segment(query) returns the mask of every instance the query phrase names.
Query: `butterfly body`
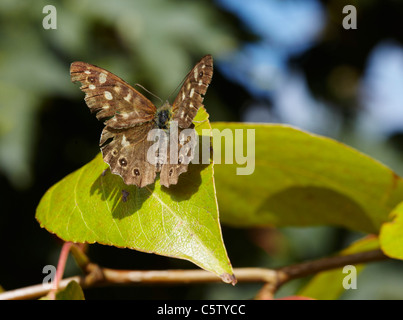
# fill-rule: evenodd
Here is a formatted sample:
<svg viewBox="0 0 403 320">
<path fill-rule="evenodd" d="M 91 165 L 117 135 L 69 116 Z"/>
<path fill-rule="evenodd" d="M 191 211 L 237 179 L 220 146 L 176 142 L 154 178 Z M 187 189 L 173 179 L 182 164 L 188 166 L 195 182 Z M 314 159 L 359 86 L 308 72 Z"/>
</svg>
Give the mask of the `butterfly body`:
<svg viewBox="0 0 403 320">
<path fill-rule="evenodd" d="M 172 118 L 172 108 L 173 108 L 167 100 L 163 105 L 163 106 L 158 109 L 156 113 L 155 120 L 156 124 L 159 129 L 169 129 L 169 124 Z"/>
<path fill-rule="evenodd" d="M 120 175 L 126 184 L 144 187 L 154 182 L 156 177 L 156 172 L 160 172 L 160 183 L 166 187 L 177 183 L 180 174 L 187 171 L 188 163 L 182 163 L 180 154 L 177 160 L 172 159 L 168 143 L 167 162 L 150 162 L 147 158 L 147 154 L 154 142 L 148 140 L 148 135 L 151 130 L 158 129 L 169 130 L 173 121 L 177 122 L 178 134 L 184 129 L 193 128 L 192 122 L 198 110 L 202 106 L 203 99 L 213 74 L 213 61 L 211 55 L 207 55 L 200 60 L 188 74 L 172 105 L 167 101 L 158 110 L 149 100 L 127 83 L 112 73 L 99 67 L 83 62 L 73 62 L 70 69 L 71 78 L 73 82 L 79 81 L 83 85 L 79 88 L 86 93 L 85 100 L 91 112 L 96 113 L 97 120 L 104 120 L 105 127 L 102 132 L 99 144 L 105 162 L 109 164 L 112 173 Z M 183 145 L 179 140 L 178 147 L 179 155 Z"/>
</svg>

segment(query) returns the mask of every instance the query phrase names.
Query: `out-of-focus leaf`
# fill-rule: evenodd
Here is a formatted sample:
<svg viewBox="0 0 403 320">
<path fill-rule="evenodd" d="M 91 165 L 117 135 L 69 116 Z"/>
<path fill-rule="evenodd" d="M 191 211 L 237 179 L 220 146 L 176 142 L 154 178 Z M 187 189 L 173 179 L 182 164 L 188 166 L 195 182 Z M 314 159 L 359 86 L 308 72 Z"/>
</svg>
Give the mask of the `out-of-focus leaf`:
<svg viewBox="0 0 403 320">
<path fill-rule="evenodd" d="M 13 184 L 19 187 L 26 187 L 31 181 L 31 174 L 29 165 L 33 142 L 33 137 L 31 133 L 35 130 L 35 108 L 38 101 L 35 95 L 28 93 L 22 89 L 0 81 L 0 96 L 3 102 L 0 108 L 0 112 L 4 115 L 0 119 L 0 170 L 2 170 Z"/>
<path fill-rule="evenodd" d="M 234 49 L 237 44 L 229 26 L 221 16 L 219 11 L 215 10 L 211 7 L 200 2 L 188 1 L 180 2 L 179 6 L 163 0 L 151 1 L 124 1 L 118 0 L 113 2 L 103 1 L 76 1 L 71 4 L 75 11 L 91 20 L 98 21 L 103 21 L 106 25 L 115 27 L 120 39 L 131 53 L 134 68 L 138 68 L 139 74 L 145 74 L 148 81 L 153 85 L 153 89 L 158 95 L 165 97 L 171 93 L 187 73 L 195 62 L 189 53 L 201 57 L 206 54 L 218 55 Z M 124 74 L 129 70 L 127 64 L 121 76 L 129 81 L 131 79 Z"/>
<path fill-rule="evenodd" d="M 68 283 L 68 284 L 64 289 L 57 292 L 56 295 L 56 300 L 85 300 L 84 294 L 82 289 L 80 285 L 75 281 L 72 281 Z"/>
<path fill-rule="evenodd" d="M 343 279 L 349 274 L 343 273 L 343 268 L 338 268 L 332 270 L 319 273 L 312 278 L 307 285 L 304 286 L 298 293 L 298 295 L 324 300 L 331 300 L 338 299 L 342 293 L 346 290 L 343 286 Z M 345 255 L 378 249 L 379 247 L 379 242 L 377 237 L 373 236 L 368 236 L 353 243 L 347 248 L 340 252 L 340 255 Z M 357 276 L 361 272 L 365 265 L 356 265 Z"/>
<path fill-rule="evenodd" d="M 298 130 L 289 126 L 265 124 L 212 123 L 213 129 L 230 130 L 233 136 L 236 129 L 244 130 L 243 141 L 237 138 L 233 144 L 235 149 L 247 154 L 246 141 L 246 131 L 251 130 L 255 135 L 254 150 L 250 151 L 248 162 L 250 166 L 254 158 L 255 166 L 252 175 L 237 175 L 236 168 L 245 167 L 245 164 L 220 164 L 215 166 L 215 177 L 222 222 L 235 226 L 261 226 L 266 225 L 285 226 L 336 225 L 370 233 L 377 233 L 382 223 L 386 221 L 389 213 L 396 204 L 403 200 L 403 180 L 387 167 L 375 160 L 337 141 Z M 219 157 L 220 147 L 214 144 L 214 155 Z"/>
<path fill-rule="evenodd" d="M 384 223 L 382 226 L 380 234 L 380 241 L 381 247 L 385 254 L 392 258 L 399 259 L 403 260 L 403 202 L 393 209 L 391 216 L 392 221 Z"/>
<path fill-rule="evenodd" d="M 56 293 L 55 299 L 58 300 L 85 300 L 84 294 L 82 289 L 81 286 L 75 281 L 73 280 L 69 282 L 65 288 L 58 291 Z M 48 300 L 52 299 L 50 297 L 51 293 L 49 292 L 48 294 L 40 298 L 39 300 Z"/>
<path fill-rule="evenodd" d="M 0 120 L 0 169 L 16 187 L 28 187 L 31 181 L 31 159 L 37 128 L 37 113 L 41 100 L 47 95 L 65 94 L 73 91 L 69 84 L 68 66 L 63 67 L 61 62 L 45 47 L 40 43 L 41 39 L 37 30 L 22 21 L 17 28 L 15 24 L 5 24 L 0 39 L 0 96 L 1 100 L 0 109 L 2 116 Z M 7 14 L 2 15 L 0 10 L 0 18 L 4 18 Z M 18 8 L 20 11 L 24 6 Z"/>
<path fill-rule="evenodd" d="M 276 299 L 277 300 L 313 300 L 313 298 L 311 298 L 299 295 L 295 295 L 293 296 L 289 296 Z"/>
</svg>

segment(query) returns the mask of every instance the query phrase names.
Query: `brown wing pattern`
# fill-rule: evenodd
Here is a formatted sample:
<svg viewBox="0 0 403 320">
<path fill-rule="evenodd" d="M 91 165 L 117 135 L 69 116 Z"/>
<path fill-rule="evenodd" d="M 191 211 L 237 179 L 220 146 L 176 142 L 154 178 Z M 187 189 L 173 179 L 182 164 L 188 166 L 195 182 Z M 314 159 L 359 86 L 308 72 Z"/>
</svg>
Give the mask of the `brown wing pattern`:
<svg viewBox="0 0 403 320">
<path fill-rule="evenodd" d="M 130 185 L 135 185 L 141 188 L 153 183 L 155 179 L 157 170 L 155 165 L 151 164 L 147 161 L 147 152 L 154 142 L 152 141 L 147 141 L 147 136 L 149 131 L 155 128 L 155 122 L 149 122 L 144 124 L 125 129 L 116 129 L 109 127 L 104 127 L 101 137 L 100 143 L 104 161 L 110 165 L 112 173 L 120 175 L 123 179 L 125 184 Z"/>
<path fill-rule="evenodd" d="M 179 128 L 188 128 L 191 124 L 198 110 L 202 105 L 204 96 L 211 81 L 213 73 L 213 59 L 211 55 L 206 55 L 201 59 L 189 73 L 186 78 L 173 104 L 173 120 L 177 120 Z"/>
<path fill-rule="evenodd" d="M 184 129 L 190 128 L 194 131 L 192 122 L 203 102 L 204 96 L 211 81 L 213 73 L 213 60 L 211 55 L 207 55 L 202 58 L 188 74 L 173 104 L 172 113 L 173 111 L 173 120 L 178 122 L 179 135 L 183 128 Z M 181 143 L 179 140 L 178 147 L 178 163 L 171 163 L 170 155 L 170 151 L 168 148 L 168 162 L 162 166 L 160 176 L 160 184 L 168 187 L 172 184 L 177 184 L 179 175 L 187 171 L 189 162 L 193 157 L 194 148 L 196 147 L 197 142 L 191 143 Z M 187 156 L 188 161 L 183 162 L 183 155 Z M 188 148 L 192 144 L 191 153 Z"/>
<path fill-rule="evenodd" d="M 197 145 L 197 135 L 193 130 L 192 136 L 187 136 L 188 139 L 186 141 L 182 141 L 181 136 L 182 131 L 183 130 L 179 129 L 179 135 L 178 147 L 176 151 L 178 152 L 177 159 L 171 159 L 171 153 L 170 144 L 168 145 L 167 158 L 167 162 L 162 165 L 160 176 L 160 184 L 168 188 L 172 184 L 177 184 L 178 180 L 180 174 L 186 172 L 188 168 L 189 162 L 193 159 L 194 155 L 194 151 Z M 190 131 L 195 129 L 191 128 Z"/>
<path fill-rule="evenodd" d="M 115 129 L 131 127 L 138 124 L 153 120 L 156 110 L 155 106 L 145 97 L 124 81 L 110 72 L 99 67 L 83 62 L 75 62 L 71 64 L 70 71 L 72 82 L 81 82 L 82 86 L 79 88 L 86 94 L 85 100 L 92 113 L 96 113 L 96 117 L 100 120 L 106 119 L 105 125 Z"/>
</svg>

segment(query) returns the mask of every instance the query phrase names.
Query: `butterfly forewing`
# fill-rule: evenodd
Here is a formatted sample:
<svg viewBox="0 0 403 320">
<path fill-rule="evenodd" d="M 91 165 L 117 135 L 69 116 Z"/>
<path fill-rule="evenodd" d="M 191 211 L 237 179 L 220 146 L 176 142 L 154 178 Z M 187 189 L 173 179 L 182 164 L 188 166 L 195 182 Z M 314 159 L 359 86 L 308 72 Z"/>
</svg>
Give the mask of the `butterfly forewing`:
<svg viewBox="0 0 403 320">
<path fill-rule="evenodd" d="M 213 59 L 211 55 L 206 55 L 201 59 L 189 73 L 186 78 L 173 104 L 173 120 L 177 121 L 180 128 L 188 128 L 191 124 L 198 110 L 202 105 L 204 96 L 211 81 L 213 73 Z"/>
<path fill-rule="evenodd" d="M 149 121 L 153 120 L 156 110 L 155 106 L 145 97 L 120 78 L 113 74 L 99 67 L 83 62 L 73 62 L 70 69 L 71 79 L 74 82 L 79 81 L 83 85 L 79 88 L 86 93 L 85 101 L 92 112 L 96 112 L 98 120 L 107 119 L 105 125 L 115 128 L 125 128 Z"/>
</svg>

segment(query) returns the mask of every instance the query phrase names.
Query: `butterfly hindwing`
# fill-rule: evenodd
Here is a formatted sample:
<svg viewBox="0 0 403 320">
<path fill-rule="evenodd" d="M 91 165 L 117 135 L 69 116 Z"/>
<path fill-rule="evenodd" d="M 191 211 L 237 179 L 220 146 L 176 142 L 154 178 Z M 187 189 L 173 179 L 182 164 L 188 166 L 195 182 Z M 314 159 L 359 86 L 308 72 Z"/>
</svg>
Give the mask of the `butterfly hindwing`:
<svg viewBox="0 0 403 320">
<path fill-rule="evenodd" d="M 173 184 L 177 184 L 179 175 L 182 173 L 187 172 L 190 161 L 194 158 L 195 153 L 195 149 L 197 146 L 197 135 L 194 130 L 193 125 L 191 125 L 191 128 L 187 129 L 187 134 L 183 134 L 186 132 L 182 129 L 178 129 L 178 137 L 177 150 L 171 150 L 171 146 L 171 144 L 168 145 L 167 160 L 162 166 L 160 176 L 160 184 L 166 187 L 168 187 Z M 171 152 L 175 159 L 171 158 Z M 174 153 L 176 153 L 176 158 L 174 154 Z"/>
<path fill-rule="evenodd" d="M 120 175 L 126 185 L 135 185 L 139 187 L 143 187 L 153 183 L 155 179 L 157 170 L 155 166 L 147 161 L 147 152 L 154 142 L 147 140 L 147 136 L 150 130 L 155 129 L 155 125 L 152 121 L 144 124 L 125 129 L 116 129 L 109 127 L 104 127 L 101 137 L 100 143 L 104 161 L 109 164 L 112 173 Z"/>
</svg>

